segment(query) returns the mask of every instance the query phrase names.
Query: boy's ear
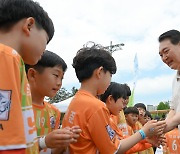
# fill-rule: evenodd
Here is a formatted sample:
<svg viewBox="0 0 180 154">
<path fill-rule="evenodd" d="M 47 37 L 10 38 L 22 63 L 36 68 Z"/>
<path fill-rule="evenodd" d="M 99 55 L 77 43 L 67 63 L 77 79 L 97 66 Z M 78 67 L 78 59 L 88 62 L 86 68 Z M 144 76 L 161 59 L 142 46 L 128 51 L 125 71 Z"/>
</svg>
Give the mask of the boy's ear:
<svg viewBox="0 0 180 154">
<path fill-rule="evenodd" d="M 107 98 L 109 103 L 115 102 L 113 97 L 111 96 L 113 95 L 109 95 L 108 98 Z"/>
<path fill-rule="evenodd" d="M 96 75 L 98 79 L 100 79 L 102 74 L 103 68 L 102 66 L 96 69 Z"/>
<path fill-rule="evenodd" d="M 35 24 L 35 19 L 32 17 L 28 17 L 30 18 L 26 18 L 23 26 L 23 30 L 28 37 L 30 34 L 31 29 L 32 29 Z"/>
<path fill-rule="evenodd" d="M 29 81 L 31 81 L 35 79 L 37 72 L 34 68 L 29 68 L 27 73 L 27 77 Z"/>
</svg>

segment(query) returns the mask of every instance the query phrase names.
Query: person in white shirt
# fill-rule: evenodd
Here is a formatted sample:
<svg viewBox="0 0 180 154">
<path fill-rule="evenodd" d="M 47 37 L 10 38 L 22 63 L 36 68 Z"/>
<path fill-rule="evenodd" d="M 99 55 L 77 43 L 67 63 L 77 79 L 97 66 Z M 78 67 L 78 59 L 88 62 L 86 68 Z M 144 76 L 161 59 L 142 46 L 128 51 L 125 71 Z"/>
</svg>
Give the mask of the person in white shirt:
<svg viewBox="0 0 180 154">
<path fill-rule="evenodd" d="M 170 104 L 170 109 L 171 109 L 166 119 L 167 126 L 166 127 L 163 132 L 167 132 L 173 129 L 178 125 L 180 124 L 180 32 L 177 30 L 170 30 L 164 33 L 159 36 L 159 54 L 161 57 L 162 61 L 166 64 L 172 69 L 177 70 L 177 73 L 173 81 L 172 90 L 172 100 Z"/>
</svg>

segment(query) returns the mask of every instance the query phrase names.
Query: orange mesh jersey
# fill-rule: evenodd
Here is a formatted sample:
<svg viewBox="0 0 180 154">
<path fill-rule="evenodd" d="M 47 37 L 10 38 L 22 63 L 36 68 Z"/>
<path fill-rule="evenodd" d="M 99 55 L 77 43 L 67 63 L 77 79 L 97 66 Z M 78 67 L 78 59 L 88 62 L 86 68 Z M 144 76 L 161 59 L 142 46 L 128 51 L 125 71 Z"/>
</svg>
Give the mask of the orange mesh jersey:
<svg viewBox="0 0 180 154">
<path fill-rule="evenodd" d="M 43 106 L 33 104 L 33 109 L 35 117 L 35 121 L 37 130 L 37 134 L 39 136 L 37 137 L 46 135 L 51 132 L 55 129 L 58 129 L 60 125 L 60 111 L 54 106 L 53 105 L 46 102 L 45 101 Z"/>
<path fill-rule="evenodd" d="M 4 150 L 19 149 L 27 148 L 25 153 L 32 154 L 40 153 L 38 151 L 37 134 L 35 126 L 34 117 L 32 106 L 31 94 L 25 71 L 23 60 L 17 52 L 11 48 L 0 43 L 0 151 Z"/>
<path fill-rule="evenodd" d="M 33 109 L 35 117 L 35 122 L 37 130 L 37 135 L 38 137 L 46 135 L 53 131 L 54 129 L 58 129 L 60 126 L 60 112 L 56 107 L 51 104 L 47 102 L 44 102 L 43 106 L 39 105 L 33 104 Z M 50 148 L 46 148 L 46 149 L 41 150 L 41 153 L 51 153 L 51 149 Z"/>
<path fill-rule="evenodd" d="M 67 127 L 67 126 L 71 127 L 77 125 L 79 125 L 82 130 L 82 132 L 77 142 L 78 143 L 72 144 L 70 146 L 70 153 L 73 154 L 97 154 L 95 153 L 99 152 L 102 154 L 112 154 L 116 152 L 119 148 L 120 144 L 120 140 L 115 130 L 112 128 L 110 120 L 110 113 L 105 104 L 101 101 L 92 95 L 88 92 L 83 90 L 79 90 L 74 97 L 69 106 L 63 121 L 63 127 Z"/>
</svg>

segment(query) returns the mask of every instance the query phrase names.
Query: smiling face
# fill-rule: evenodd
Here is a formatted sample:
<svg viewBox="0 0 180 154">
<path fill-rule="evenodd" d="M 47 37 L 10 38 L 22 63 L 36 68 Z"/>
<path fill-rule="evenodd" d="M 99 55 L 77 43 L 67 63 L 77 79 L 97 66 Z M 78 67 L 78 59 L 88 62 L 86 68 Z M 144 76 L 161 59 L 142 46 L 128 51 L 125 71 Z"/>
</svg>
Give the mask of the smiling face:
<svg viewBox="0 0 180 154">
<path fill-rule="evenodd" d="M 39 73 L 37 70 L 35 73 L 33 83 L 34 81 L 34 84 L 30 83 L 30 86 L 34 86 L 30 89 L 34 91 L 35 91 L 42 96 L 54 97 L 59 89 L 60 89 L 62 85 L 62 81 L 64 74 L 64 73 L 61 67 L 60 66 L 56 66 L 54 67 L 50 67 L 44 68 L 43 72 Z"/>
<path fill-rule="evenodd" d="M 160 55 L 163 62 L 168 65 L 171 69 L 178 70 L 180 71 L 180 43 L 179 43 L 176 45 L 172 44 L 170 40 L 168 39 L 166 39 L 160 42 L 159 51 L 159 55 Z"/>
</svg>

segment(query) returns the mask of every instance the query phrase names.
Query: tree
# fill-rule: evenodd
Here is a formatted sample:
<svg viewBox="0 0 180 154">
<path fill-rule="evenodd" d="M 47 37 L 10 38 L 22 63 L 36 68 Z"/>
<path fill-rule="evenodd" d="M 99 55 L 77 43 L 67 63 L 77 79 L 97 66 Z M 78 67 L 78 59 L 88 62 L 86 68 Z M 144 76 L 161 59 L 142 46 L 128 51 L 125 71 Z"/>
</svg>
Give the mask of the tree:
<svg viewBox="0 0 180 154">
<path fill-rule="evenodd" d="M 75 94 L 78 90 L 74 87 L 70 90 L 73 92 L 68 92 L 63 86 L 56 94 L 53 98 L 49 98 L 48 96 L 47 101 L 48 99 L 49 103 L 57 103 L 61 101 L 65 100 L 75 95 Z"/>
<path fill-rule="evenodd" d="M 169 103 L 169 101 L 165 102 L 160 102 L 158 106 L 157 105 L 157 110 L 165 110 L 170 108 Z"/>
<path fill-rule="evenodd" d="M 78 89 L 74 87 L 70 90 L 72 91 L 72 96 L 74 96 L 78 90 Z"/>
</svg>

